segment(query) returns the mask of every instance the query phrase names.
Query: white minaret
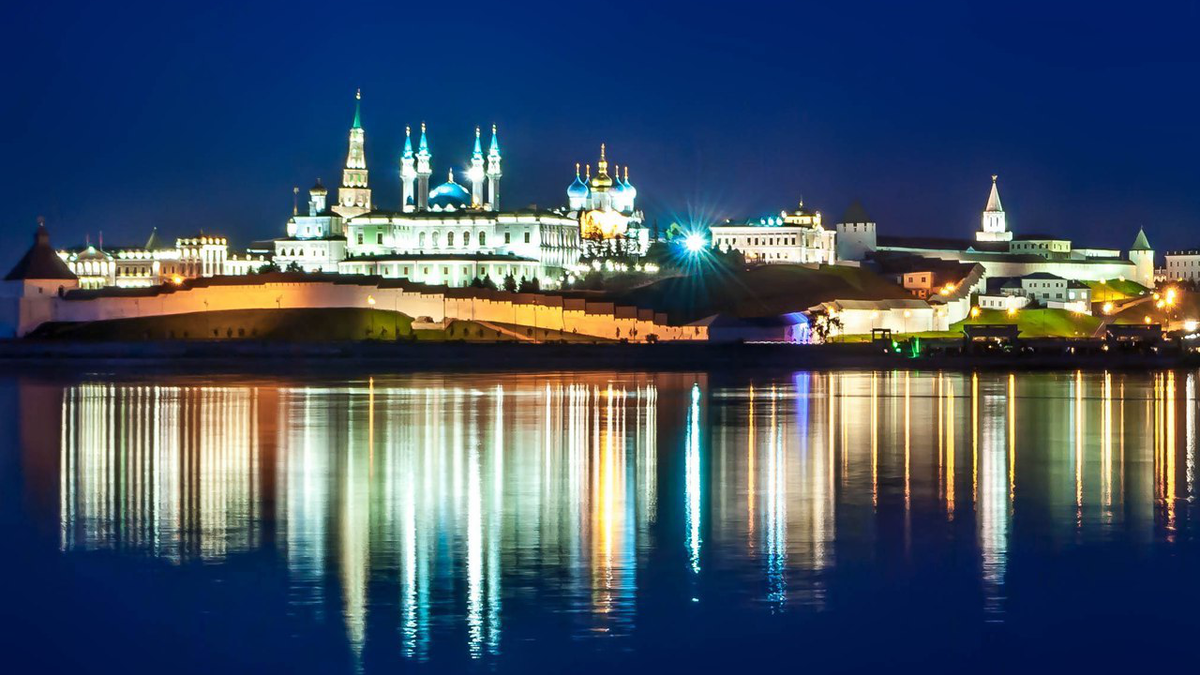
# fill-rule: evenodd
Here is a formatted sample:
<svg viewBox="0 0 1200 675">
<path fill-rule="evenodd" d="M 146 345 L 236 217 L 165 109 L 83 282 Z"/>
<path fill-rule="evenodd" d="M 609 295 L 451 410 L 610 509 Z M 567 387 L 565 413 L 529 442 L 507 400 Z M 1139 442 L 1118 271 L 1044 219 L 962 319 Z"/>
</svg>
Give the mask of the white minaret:
<svg viewBox="0 0 1200 675">
<path fill-rule="evenodd" d="M 991 190 L 987 204 L 982 214 L 981 230 L 976 233 L 977 241 L 1000 242 L 1012 241 L 1013 233 L 1007 230 L 1005 213 L 1001 204 L 997 184 L 997 176 L 993 174 Z"/>
<path fill-rule="evenodd" d="M 414 192 L 417 175 L 413 150 L 411 140 L 411 128 L 406 125 L 406 138 L 402 155 L 400 173 L 402 184 L 402 211 L 410 212 L 416 209 L 416 200 Z"/>
<path fill-rule="evenodd" d="M 502 175 L 501 168 L 501 156 L 497 136 L 497 126 L 493 125 L 490 145 L 488 153 L 487 170 L 489 203 L 488 208 L 493 211 L 498 211 L 500 207 L 499 190 L 500 179 Z"/>
<path fill-rule="evenodd" d="M 417 191 L 416 198 L 416 211 L 428 211 L 429 179 L 432 174 L 431 165 L 431 154 L 428 148 L 426 133 L 426 125 L 422 121 L 421 128 L 421 135 L 416 160 Z"/>
<path fill-rule="evenodd" d="M 480 129 L 477 125 L 475 132 L 475 138 L 471 165 L 467 172 L 467 176 L 471 186 L 471 207 L 480 210 L 483 206 L 483 191 L 485 174 L 484 167 L 484 159 L 481 147 Z"/>
<path fill-rule="evenodd" d="M 354 119 L 349 138 L 349 148 L 341 186 L 338 192 L 338 203 L 333 210 L 344 218 L 348 219 L 371 210 L 371 191 L 368 185 L 368 173 L 365 161 L 365 135 L 361 124 L 360 113 L 361 91 L 356 92 L 356 107 Z"/>
</svg>

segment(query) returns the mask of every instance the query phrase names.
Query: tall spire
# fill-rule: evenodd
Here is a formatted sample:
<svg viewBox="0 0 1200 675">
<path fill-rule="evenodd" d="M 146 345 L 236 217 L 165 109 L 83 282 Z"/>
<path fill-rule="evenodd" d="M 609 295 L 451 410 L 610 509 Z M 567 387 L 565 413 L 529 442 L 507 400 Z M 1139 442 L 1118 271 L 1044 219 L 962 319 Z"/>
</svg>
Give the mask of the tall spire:
<svg viewBox="0 0 1200 675">
<path fill-rule="evenodd" d="M 475 132 L 475 138 L 472 156 L 473 156 L 473 159 L 482 159 L 483 155 L 481 144 L 481 130 L 479 126 L 477 126 Z"/>
<path fill-rule="evenodd" d="M 414 158 L 411 138 L 411 127 L 406 125 L 405 131 L 406 135 L 403 153 L 403 158 L 408 159 Z"/>
<path fill-rule="evenodd" d="M 355 117 L 349 135 L 349 147 L 341 186 L 338 191 L 338 199 L 334 211 L 344 218 L 351 218 L 371 210 L 371 192 L 368 182 L 368 172 L 365 160 L 365 132 L 361 125 L 361 89 L 356 94 Z"/>
<path fill-rule="evenodd" d="M 488 152 L 489 158 L 500 159 L 500 151 L 497 133 L 497 127 L 494 123 L 492 126 L 492 133 L 489 150 Z"/>
<path fill-rule="evenodd" d="M 985 211 L 990 212 L 1003 212 L 997 185 L 998 175 L 992 175 L 992 184 L 989 197 Z"/>
<path fill-rule="evenodd" d="M 415 210 L 424 211 L 428 209 L 429 179 L 432 173 L 431 162 L 431 155 L 428 144 L 426 132 L 426 124 L 421 122 L 421 134 L 418 145 L 416 168 L 417 185 L 415 191 Z"/>
</svg>

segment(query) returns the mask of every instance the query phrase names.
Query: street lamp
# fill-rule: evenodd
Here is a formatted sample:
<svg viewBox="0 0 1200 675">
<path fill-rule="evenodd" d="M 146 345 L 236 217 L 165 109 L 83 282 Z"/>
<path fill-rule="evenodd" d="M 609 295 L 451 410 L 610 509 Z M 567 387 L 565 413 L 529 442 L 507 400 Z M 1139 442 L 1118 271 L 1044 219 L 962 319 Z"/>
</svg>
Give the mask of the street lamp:
<svg viewBox="0 0 1200 675">
<path fill-rule="evenodd" d="M 375 323 L 375 314 L 374 316 L 373 308 L 376 303 L 373 295 L 368 295 L 367 302 L 368 306 L 370 307 L 369 312 L 371 331 L 371 336 L 374 337 Z"/>
</svg>

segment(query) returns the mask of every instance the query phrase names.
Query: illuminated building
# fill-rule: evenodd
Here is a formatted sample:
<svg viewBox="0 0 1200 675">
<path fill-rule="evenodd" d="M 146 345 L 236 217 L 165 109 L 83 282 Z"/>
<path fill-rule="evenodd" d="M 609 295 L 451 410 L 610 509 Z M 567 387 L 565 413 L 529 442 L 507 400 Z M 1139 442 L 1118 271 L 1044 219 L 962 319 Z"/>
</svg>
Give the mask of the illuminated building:
<svg viewBox="0 0 1200 675">
<path fill-rule="evenodd" d="M 831 264 L 836 261 L 835 231 L 823 228 L 820 213 L 805 210 L 801 201 L 798 209 L 792 213 L 782 212 L 777 216 L 761 218 L 756 222 L 728 222 L 710 227 L 713 245 L 724 250 L 739 250 L 749 263 L 804 263 Z"/>
<path fill-rule="evenodd" d="M 627 165 L 623 178 L 619 166 L 615 166 L 610 176 L 606 148 L 602 143 L 595 177 L 590 175 L 590 164 L 586 171 L 586 178 L 581 178 L 577 162 L 575 179 L 567 189 L 568 203 L 571 215 L 579 219 L 586 254 L 590 257 L 602 257 L 609 254 L 625 254 L 640 255 L 649 247 L 649 234 L 643 223 L 643 213 L 636 209 L 637 190 L 629 181 Z"/>
<path fill-rule="evenodd" d="M 981 216 L 981 225 L 973 239 L 877 235 L 875 225 L 856 204 L 837 225 L 839 260 L 877 260 L 884 256 L 908 256 L 979 264 L 984 266 L 987 277 L 1022 277 L 1037 273 L 1050 273 L 1069 280 L 1082 281 L 1102 281 L 1121 278 L 1133 280 L 1149 288 L 1154 283 L 1154 254 L 1142 230 L 1125 257 L 1119 249 L 1078 247 L 1070 240 L 1039 234 L 1017 235 L 1011 230 L 1000 199 L 996 177 L 993 177 L 988 198 Z"/>
<path fill-rule="evenodd" d="M 500 210 L 501 151 L 495 126 L 485 154 L 480 129 L 476 128 L 470 163 L 463 174 L 465 185 L 457 182 L 454 169 L 448 169 L 446 182 L 429 188 L 429 179 L 433 172 L 433 156 L 426 126 L 422 124 L 415 152 L 410 126 L 407 131 L 399 165 L 402 201 L 398 210 L 386 210 L 373 201 L 366 164 L 365 137 L 358 95 L 341 186 L 334 201 L 319 180 L 310 190 L 306 214 L 295 208 L 284 237 L 274 240 L 274 262 L 282 270 L 376 275 L 432 284 L 467 285 L 476 277 L 488 276 L 498 285 L 510 274 L 516 280 L 538 278 L 544 288 L 554 286 L 566 268 L 577 264 L 581 250 L 579 217 L 564 210 Z"/>
<path fill-rule="evenodd" d="M 228 257 L 228 243 L 224 237 L 203 235 L 176 239 L 174 247 L 163 245 L 155 229 L 144 245 L 106 248 L 89 244 L 84 247 L 59 250 L 57 254 L 78 277 L 80 288 L 91 289 L 112 286 L 127 288 L 143 288 L 170 282 L 174 280 L 216 276 L 231 273 L 227 268 Z M 260 258 L 258 268 L 267 262 Z"/>
<path fill-rule="evenodd" d="M 1169 281 L 1195 281 L 1200 280 L 1200 250 L 1186 250 L 1167 251 L 1165 255 L 1165 266 L 1163 270 L 1163 277 Z"/>
</svg>

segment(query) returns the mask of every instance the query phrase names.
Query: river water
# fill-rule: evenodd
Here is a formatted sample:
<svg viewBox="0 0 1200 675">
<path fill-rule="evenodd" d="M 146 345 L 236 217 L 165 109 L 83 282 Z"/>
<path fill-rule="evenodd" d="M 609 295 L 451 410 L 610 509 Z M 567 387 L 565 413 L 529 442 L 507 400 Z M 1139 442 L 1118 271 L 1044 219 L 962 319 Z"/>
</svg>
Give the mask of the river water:
<svg viewBox="0 0 1200 675">
<path fill-rule="evenodd" d="M 183 375 L 120 372 L 0 377 L 0 531 L 4 659 L 19 672 L 535 672 L 791 670 L 837 671 L 1083 668 L 1094 671 L 1193 666 L 1200 578 L 1196 493 L 1197 372 L 1103 373 L 796 372 L 773 375 L 616 373 L 257 375 Z"/>
</svg>

